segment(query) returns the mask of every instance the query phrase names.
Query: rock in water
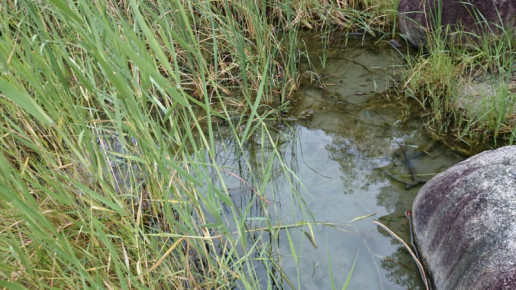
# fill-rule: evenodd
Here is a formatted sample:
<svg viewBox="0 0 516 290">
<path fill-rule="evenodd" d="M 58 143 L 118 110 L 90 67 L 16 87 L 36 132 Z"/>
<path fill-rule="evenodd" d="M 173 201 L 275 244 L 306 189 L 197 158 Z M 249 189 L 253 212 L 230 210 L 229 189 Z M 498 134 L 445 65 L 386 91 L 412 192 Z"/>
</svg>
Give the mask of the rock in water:
<svg viewBox="0 0 516 290">
<path fill-rule="evenodd" d="M 450 26 L 450 30 L 443 29 L 447 34 L 448 38 L 458 38 L 457 41 L 467 42 L 468 33 L 463 33 L 455 34 L 456 31 L 472 32 L 479 35 L 483 33 L 501 33 L 499 27 L 503 26 L 505 30 L 516 29 L 516 0 L 405 0 L 401 0 L 398 7 L 398 16 L 400 31 L 414 47 L 419 47 L 425 45 L 427 40 L 427 30 L 435 29 L 439 25 L 446 26 Z"/>
<path fill-rule="evenodd" d="M 434 177 L 421 188 L 413 204 L 413 222 L 414 236 L 424 263 L 433 280 L 436 289 L 516 289 L 516 146 L 506 146 L 493 151 L 486 151 L 459 163 Z"/>
</svg>

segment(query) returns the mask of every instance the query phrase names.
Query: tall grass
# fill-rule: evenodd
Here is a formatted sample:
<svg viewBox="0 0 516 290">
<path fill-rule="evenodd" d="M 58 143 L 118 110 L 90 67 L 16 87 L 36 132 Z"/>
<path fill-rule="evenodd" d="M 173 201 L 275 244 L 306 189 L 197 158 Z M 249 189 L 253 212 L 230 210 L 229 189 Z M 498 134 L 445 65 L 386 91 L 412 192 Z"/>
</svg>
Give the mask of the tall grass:
<svg viewBox="0 0 516 290">
<path fill-rule="evenodd" d="M 278 163 L 292 185 L 294 196 L 302 208 L 303 200 L 297 188 L 299 181 L 282 161 L 277 138 L 265 124 L 271 113 L 285 104 L 299 77 L 297 34 L 299 27 L 320 27 L 321 14 L 335 25 L 348 29 L 379 27 L 386 25 L 379 5 L 359 14 L 359 1 L 181 1 L 23 1 L 4 1 L 0 8 L 0 65 L 2 72 L 0 80 L 0 188 L 1 235 L 0 240 L 0 287 L 61 288 L 162 288 L 269 287 L 280 287 L 291 283 L 281 270 L 272 242 L 284 227 L 269 214 L 268 185 L 273 179 L 272 164 Z M 228 125 L 235 149 L 244 161 L 238 171 L 219 162 L 216 141 L 220 121 Z M 251 188 L 248 205 L 237 207 L 230 197 L 225 177 L 229 172 Z M 245 156 L 253 138 L 272 148 L 272 154 L 263 154 L 259 167 L 255 159 Z M 252 204 L 259 204 L 264 216 L 251 217 Z M 310 220 L 310 212 L 304 208 L 302 220 Z M 252 222 L 261 221 L 261 230 L 252 229 Z M 261 265 L 267 275 L 263 277 L 256 265 Z"/>
</svg>

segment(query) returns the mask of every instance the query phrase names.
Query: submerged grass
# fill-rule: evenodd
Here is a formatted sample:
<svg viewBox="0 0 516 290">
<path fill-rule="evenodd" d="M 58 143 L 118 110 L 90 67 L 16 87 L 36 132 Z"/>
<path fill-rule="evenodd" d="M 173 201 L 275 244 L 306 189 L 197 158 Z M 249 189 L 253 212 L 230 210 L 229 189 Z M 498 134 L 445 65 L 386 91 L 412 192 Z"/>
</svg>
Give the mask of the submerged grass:
<svg viewBox="0 0 516 290">
<path fill-rule="evenodd" d="M 272 165 L 276 163 L 292 185 L 294 197 L 303 209 L 301 219 L 310 220 L 312 215 L 304 208 L 298 179 L 282 160 L 277 136 L 265 125 L 275 106 L 282 106 L 296 87 L 299 75 L 297 33 L 300 27 L 321 27 L 325 25 L 374 33 L 389 26 L 389 15 L 383 12 L 383 7 L 392 7 L 390 0 L 384 5 L 359 1 L 181 1 L 48 1 L 5 1 L 0 8 L 0 125 L 0 217 L 0 286 L 8 288 L 23 286 L 33 288 L 158 288 L 279 287 L 292 283 L 283 272 L 273 242 L 284 228 L 269 213 L 267 194 L 274 176 Z M 243 161 L 238 169 L 228 168 L 220 161 L 215 143 L 221 121 L 229 126 L 235 150 Z M 229 172 L 251 188 L 248 204 L 236 206 L 229 194 L 224 175 Z M 260 154 L 262 161 L 246 154 L 253 138 L 272 148 L 272 154 Z M 252 216 L 253 203 L 259 205 L 261 217 Z M 259 224 L 260 232 L 253 229 L 253 221 Z M 293 257 L 300 256 L 293 247 Z"/>
</svg>

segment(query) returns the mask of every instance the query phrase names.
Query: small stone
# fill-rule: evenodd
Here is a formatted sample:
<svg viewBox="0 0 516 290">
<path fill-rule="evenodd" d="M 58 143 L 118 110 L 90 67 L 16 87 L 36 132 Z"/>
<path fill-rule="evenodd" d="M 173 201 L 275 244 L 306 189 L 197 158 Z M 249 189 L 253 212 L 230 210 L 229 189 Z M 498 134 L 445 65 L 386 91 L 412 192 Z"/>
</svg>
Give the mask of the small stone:
<svg viewBox="0 0 516 290">
<path fill-rule="evenodd" d="M 397 40 L 393 39 L 392 38 L 389 42 L 390 45 L 395 48 L 401 48 L 402 46 Z"/>
</svg>

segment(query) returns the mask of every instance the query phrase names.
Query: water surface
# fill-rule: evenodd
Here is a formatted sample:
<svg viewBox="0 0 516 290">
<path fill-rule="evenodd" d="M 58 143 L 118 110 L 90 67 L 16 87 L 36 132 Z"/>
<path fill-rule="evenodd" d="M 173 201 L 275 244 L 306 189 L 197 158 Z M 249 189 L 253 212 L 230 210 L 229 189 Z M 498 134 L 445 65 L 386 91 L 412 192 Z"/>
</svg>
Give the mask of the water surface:
<svg viewBox="0 0 516 290">
<path fill-rule="evenodd" d="M 250 219 L 270 215 L 285 225 L 293 225 L 300 221 L 308 221 L 300 203 L 304 203 L 311 212 L 316 223 L 311 227 L 291 227 L 280 234 L 278 244 L 282 268 L 297 289 L 331 289 L 332 280 L 337 288 L 342 288 L 354 264 L 354 269 L 347 289 L 423 289 L 418 270 L 406 250 L 393 237 L 373 223 L 373 219 L 382 222 L 407 241 L 411 241 L 405 211 L 411 209 L 412 202 L 420 186 L 406 190 L 405 185 L 390 178 L 385 172 L 408 182 L 411 176 L 405 162 L 402 147 L 411 159 L 419 178 L 427 179 L 460 161 L 461 157 L 427 138 L 422 129 L 422 123 L 417 120 L 405 120 L 404 110 L 388 91 L 402 61 L 399 53 L 385 42 L 364 41 L 335 37 L 327 54 L 324 68 L 318 63 L 321 81 L 306 85 L 297 93 L 285 121 L 280 149 L 284 162 L 300 180 L 299 184 L 284 174 L 280 164 L 274 164 L 271 186 L 262 192 L 271 203 L 267 214 L 258 205 L 251 207 Z M 238 172 L 242 158 L 227 144 L 219 144 L 221 163 L 227 165 L 228 171 L 226 178 L 231 197 L 237 206 L 246 208 L 253 190 L 235 175 L 246 176 L 244 172 Z M 256 140 L 246 145 L 245 159 L 256 163 L 256 168 L 264 167 L 260 162 L 268 152 L 257 149 L 252 145 Z M 314 35 L 306 37 L 311 59 L 321 59 L 320 41 Z M 303 200 L 293 197 L 293 187 L 300 192 Z"/>
</svg>

